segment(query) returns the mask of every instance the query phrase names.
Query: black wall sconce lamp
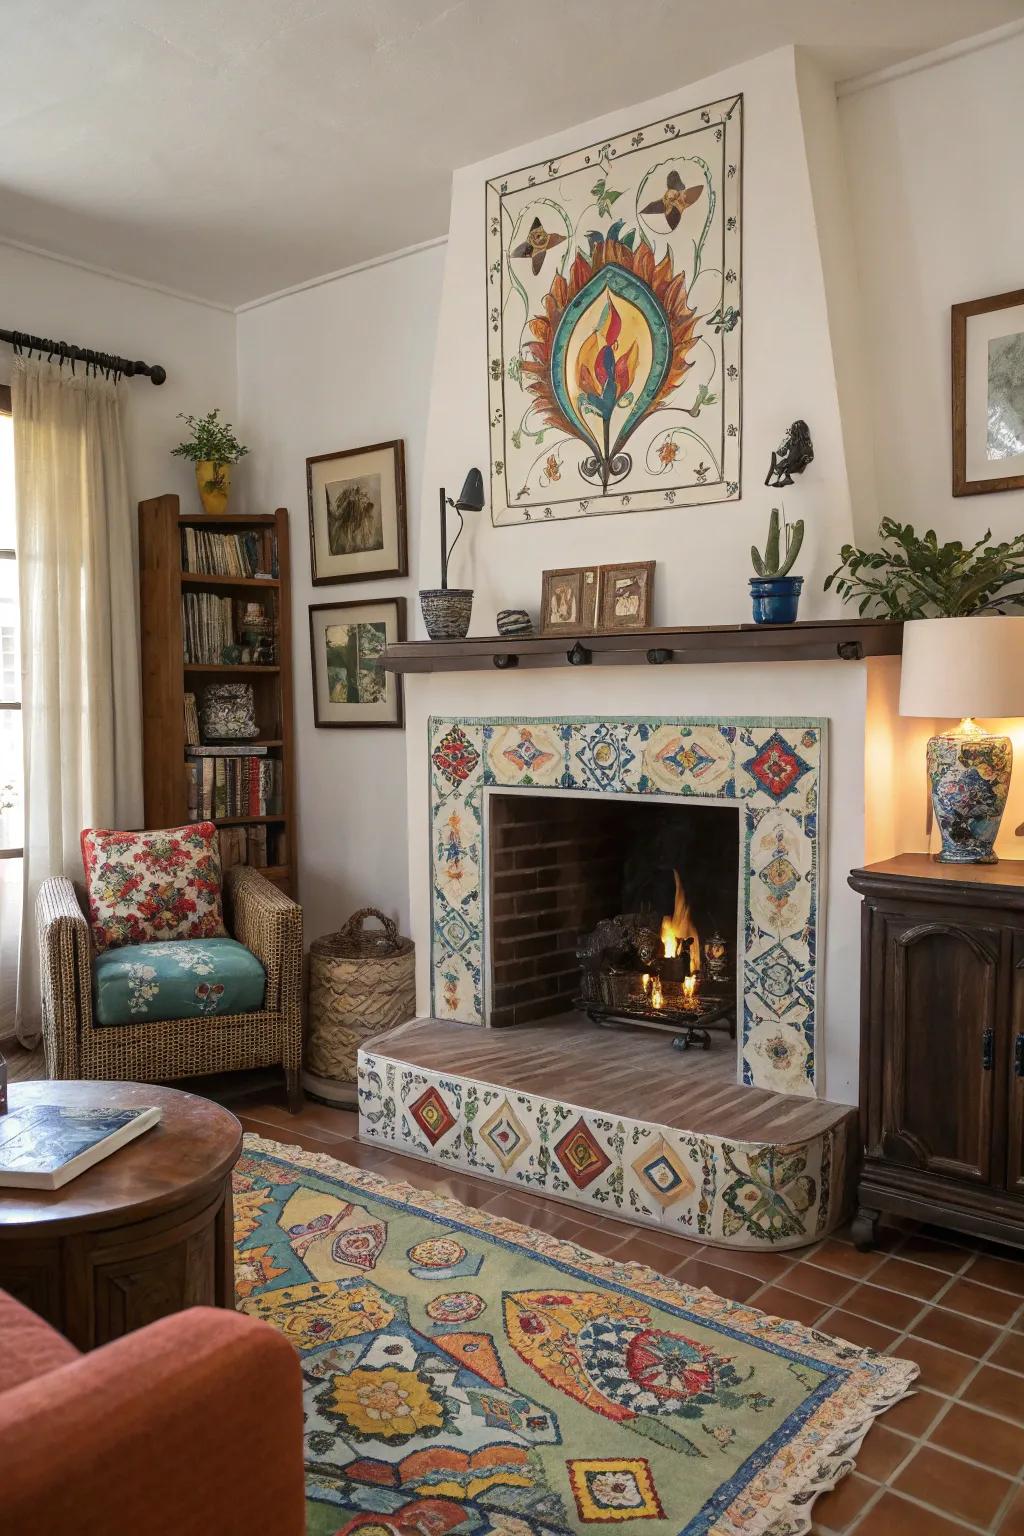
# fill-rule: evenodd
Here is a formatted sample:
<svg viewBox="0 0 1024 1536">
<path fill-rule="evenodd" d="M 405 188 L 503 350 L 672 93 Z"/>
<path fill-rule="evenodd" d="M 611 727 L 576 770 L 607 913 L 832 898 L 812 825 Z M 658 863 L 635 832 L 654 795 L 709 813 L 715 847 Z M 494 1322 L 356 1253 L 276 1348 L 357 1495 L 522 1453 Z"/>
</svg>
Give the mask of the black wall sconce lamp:
<svg viewBox="0 0 1024 1536">
<path fill-rule="evenodd" d="M 441 584 L 439 588 L 420 590 L 421 610 L 430 639 L 462 639 L 468 634 L 474 593 L 472 589 L 453 589 L 448 586 L 448 568 L 451 555 L 464 529 L 463 511 L 481 511 L 485 503 L 482 474 L 478 468 L 472 468 L 467 474 L 458 499 L 449 498 L 443 486 L 439 493 L 441 556 Z M 448 543 L 448 508 L 453 509 L 459 516 L 459 529 L 450 547 Z"/>
</svg>

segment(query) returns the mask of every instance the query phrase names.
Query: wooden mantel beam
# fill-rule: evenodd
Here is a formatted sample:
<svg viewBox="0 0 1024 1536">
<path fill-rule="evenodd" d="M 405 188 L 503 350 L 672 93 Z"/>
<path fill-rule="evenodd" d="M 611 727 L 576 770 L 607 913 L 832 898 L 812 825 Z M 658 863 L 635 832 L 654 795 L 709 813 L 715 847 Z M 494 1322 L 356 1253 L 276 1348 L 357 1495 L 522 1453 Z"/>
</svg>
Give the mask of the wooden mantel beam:
<svg viewBox="0 0 1024 1536">
<path fill-rule="evenodd" d="M 733 625 L 656 628 L 641 632 L 602 633 L 576 636 L 470 637 L 462 640 L 401 642 L 388 646 L 382 663 L 387 670 L 398 673 L 456 672 L 486 669 L 551 668 L 578 665 L 637 665 L 788 662 L 831 660 L 860 660 L 875 656 L 901 654 L 903 622 L 874 619 L 842 619 L 803 622 L 790 625 Z"/>
</svg>

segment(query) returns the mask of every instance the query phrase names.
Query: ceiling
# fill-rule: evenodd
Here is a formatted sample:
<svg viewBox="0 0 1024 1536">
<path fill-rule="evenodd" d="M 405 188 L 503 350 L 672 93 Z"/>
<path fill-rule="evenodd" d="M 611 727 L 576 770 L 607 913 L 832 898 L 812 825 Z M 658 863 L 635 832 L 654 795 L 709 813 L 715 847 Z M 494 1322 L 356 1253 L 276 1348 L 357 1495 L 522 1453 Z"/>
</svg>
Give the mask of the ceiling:
<svg viewBox="0 0 1024 1536">
<path fill-rule="evenodd" d="M 848 78 L 1024 16 L 1022 0 L 485 0 L 0 0 L 3 82 L 0 92 L 0 236 L 231 306 L 445 233 L 451 169 L 622 106 L 654 96 L 791 41 L 809 46 L 837 79 Z"/>
</svg>

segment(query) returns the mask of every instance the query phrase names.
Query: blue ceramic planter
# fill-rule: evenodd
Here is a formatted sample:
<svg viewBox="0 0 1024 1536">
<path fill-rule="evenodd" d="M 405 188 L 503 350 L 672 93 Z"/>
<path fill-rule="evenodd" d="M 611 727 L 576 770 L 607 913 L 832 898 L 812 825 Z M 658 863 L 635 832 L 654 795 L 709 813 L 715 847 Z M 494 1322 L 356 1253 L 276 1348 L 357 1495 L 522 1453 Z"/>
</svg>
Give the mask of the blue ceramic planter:
<svg viewBox="0 0 1024 1536">
<path fill-rule="evenodd" d="M 769 578 L 750 578 L 754 622 L 758 624 L 786 624 L 796 622 L 800 595 L 804 579 L 801 575 Z"/>
</svg>

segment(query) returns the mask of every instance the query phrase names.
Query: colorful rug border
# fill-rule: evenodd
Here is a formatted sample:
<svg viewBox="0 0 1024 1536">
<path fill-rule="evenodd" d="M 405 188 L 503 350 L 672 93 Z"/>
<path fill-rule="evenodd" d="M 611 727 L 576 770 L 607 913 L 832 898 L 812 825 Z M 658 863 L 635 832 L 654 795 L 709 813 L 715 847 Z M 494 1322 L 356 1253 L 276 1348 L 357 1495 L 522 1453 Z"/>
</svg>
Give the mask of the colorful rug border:
<svg viewBox="0 0 1024 1536">
<path fill-rule="evenodd" d="M 721 1297 L 709 1289 L 684 1286 L 639 1262 L 615 1260 L 503 1217 L 470 1207 L 448 1196 L 353 1167 L 340 1158 L 246 1132 L 243 1151 L 303 1168 L 424 1216 L 478 1233 L 501 1245 L 527 1252 L 564 1271 L 571 1269 L 623 1294 L 638 1296 L 663 1307 L 685 1311 L 714 1331 L 740 1335 L 774 1352 L 846 1374 L 824 1397 L 825 1382 L 808 1404 L 798 1429 L 782 1438 L 790 1420 L 756 1453 L 759 1464 L 728 1505 L 699 1524 L 693 1520 L 679 1536 L 798 1536 L 810 1536 L 813 1501 L 853 1470 L 861 1444 L 876 1418 L 910 1394 L 920 1368 L 915 1363 L 885 1356 L 806 1326 Z M 785 1329 L 785 1344 L 770 1337 L 777 1329 Z"/>
</svg>

